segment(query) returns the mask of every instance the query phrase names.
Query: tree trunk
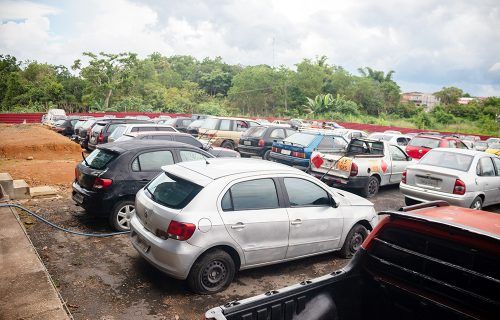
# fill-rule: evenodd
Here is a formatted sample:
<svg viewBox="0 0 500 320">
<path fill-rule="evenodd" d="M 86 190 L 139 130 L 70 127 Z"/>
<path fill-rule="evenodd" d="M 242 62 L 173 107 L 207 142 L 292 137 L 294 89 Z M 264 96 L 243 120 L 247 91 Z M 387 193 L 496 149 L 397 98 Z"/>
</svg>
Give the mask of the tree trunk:
<svg viewBox="0 0 500 320">
<path fill-rule="evenodd" d="M 110 96 L 111 98 L 112 93 L 112 89 L 109 89 L 109 90 L 104 102 L 104 110 L 107 110 L 109 106 Z"/>
</svg>

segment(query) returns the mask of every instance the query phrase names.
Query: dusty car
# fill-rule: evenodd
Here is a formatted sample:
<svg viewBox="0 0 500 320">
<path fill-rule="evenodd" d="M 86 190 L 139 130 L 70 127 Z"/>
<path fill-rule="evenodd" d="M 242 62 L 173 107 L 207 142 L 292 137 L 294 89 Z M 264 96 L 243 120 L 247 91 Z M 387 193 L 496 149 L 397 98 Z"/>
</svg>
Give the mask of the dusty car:
<svg viewBox="0 0 500 320">
<path fill-rule="evenodd" d="M 441 201 L 405 208 L 398 211 L 380 212 L 386 216 L 371 233 L 355 256 L 346 267 L 314 279 L 306 279 L 289 287 L 272 290 L 254 297 L 228 302 L 205 313 L 205 320 L 259 319 L 330 320 L 359 320 L 363 319 L 392 320 L 414 320 L 421 319 L 442 320 L 497 319 L 500 312 L 500 261 L 499 257 L 500 237 L 500 216 L 494 213 L 449 206 Z"/>
<path fill-rule="evenodd" d="M 290 128 L 286 128 L 281 126 L 269 125 L 261 126 L 252 127 L 242 134 L 239 141 L 238 150 L 242 157 L 258 156 L 265 160 L 269 160 L 270 155 L 273 142 L 280 142 L 287 137 L 296 132 L 296 131 Z"/>
<path fill-rule="evenodd" d="M 445 148 L 438 148 L 429 152 L 416 164 L 407 167 L 400 185 L 400 191 L 405 197 L 405 201 L 408 205 L 430 200 L 444 200 L 454 205 L 476 209 L 480 209 L 484 206 L 500 203 L 500 158 L 480 151 Z"/>
<path fill-rule="evenodd" d="M 488 149 L 485 150 L 486 153 L 494 154 L 495 155 L 500 156 L 500 143 L 492 143 L 488 145 Z"/>
<path fill-rule="evenodd" d="M 484 151 L 488 149 L 488 143 L 485 141 L 476 141 L 474 144 L 474 149 L 478 151 Z"/>
<path fill-rule="evenodd" d="M 371 202 L 350 193 L 333 189 L 307 174 L 293 168 L 256 159 L 214 159 L 181 163 L 163 167 L 164 172 L 139 191 L 136 198 L 136 211 L 130 222 L 132 244 L 143 257 L 158 269 L 175 278 L 186 279 L 192 291 L 203 294 L 217 293 L 228 287 L 237 271 L 306 257 L 332 251 L 340 251 L 345 257 L 354 254 L 378 220 Z"/>
<path fill-rule="evenodd" d="M 369 139 L 353 139 L 349 144 L 345 153 L 330 154 L 322 152 L 314 152 L 311 156 L 311 160 L 310 173 L 316 177 L 324 180 L 327 184 L 338 187 L 359 189 L 364 197 L 370 198 L 377 194 L 380 186 L 400 183 L 402 178 L 402 174 L 408 165 L 413 163 L 413 159 L 406 154 L 399 146 L 393 145 L 385 141 L 381 141 Z"/>
<path fill-rule="evenodd" d="M 202 140 L 204 144 L 210 144 L 216 147 L 221 147 L 235 150 L 238 146 L 240 135 L 251 127 L 260 125 L 258 122 L 251 120 L 240 118 L 216 117 L 210 117 L 212 118 L 207 118 L 199 129 L 198 139 Z"/>
<path fill-rule="evenodd" d="M 183 143 L 162 141 L 131 140 L 127 141 L 100 145 L 75 168 L 75 180 L 72 186 L 72 197 L 76 204 L 82 207 L 90 214 L 107 217 L 112 227 L 120 231 L 128 230 L 130 217 L 135 211 L 135 196 L 138 190 L 161 172 L 161 166 L 178 162 L 212 158 L 212 155 L 200 149 Z"/>
</svg>

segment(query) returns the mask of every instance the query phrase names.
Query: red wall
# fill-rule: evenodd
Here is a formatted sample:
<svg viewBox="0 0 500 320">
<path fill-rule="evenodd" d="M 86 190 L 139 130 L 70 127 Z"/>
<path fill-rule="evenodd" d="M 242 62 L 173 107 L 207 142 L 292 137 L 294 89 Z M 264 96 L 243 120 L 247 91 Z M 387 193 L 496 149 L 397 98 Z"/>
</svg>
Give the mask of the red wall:
<svg viewBox="0 0 500 320">
<path fill-rule="evenodd" d="M 389 126 L 384 126 L 367 124 L 343 122 L 337 122 L 341 125 L 347 128 L 362 130 L 369 132 L 382 132 L 388 130 L 395 130 L 404 133 L 428 131 L 430 130 L 422 130 L 410 128 L 405 128 Z M 20 124 L 26 121 L 26 123 L 40 123 L 43 113 L 0 113 L 0 123 Z M 118 117 L 145 115 L 151 118 L 157 117 L 161 115 L 176 116 L 190 116 L 190 114 L 153 113 L 140 112 L 109 112 L 105 113 L 83 113 L 67 114 L 70 115 L 79 115 L 99 117 L 106 115 L 114 115 Z M 274 118 L 270 117 L 266 118 L 271 121 L 280 118 Z M 483 140 L 488 138 L 491 136 L 480 136 Z M 451 132 L 441 132 L 446 133 L 452 134 Z"/>
</svg>

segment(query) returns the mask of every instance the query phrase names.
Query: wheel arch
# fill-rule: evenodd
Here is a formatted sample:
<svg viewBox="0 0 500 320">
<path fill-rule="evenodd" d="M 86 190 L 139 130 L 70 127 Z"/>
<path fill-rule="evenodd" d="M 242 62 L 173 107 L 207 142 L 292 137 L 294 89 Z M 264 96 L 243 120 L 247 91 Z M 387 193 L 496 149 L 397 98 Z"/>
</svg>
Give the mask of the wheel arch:
<svg viewBox="0 0 500 320">
<path fill-rule="evenodd" d="M 233 260 L 235 264 L 235 268 L 237 272 L 241 268 L 242 258 L 237 250 L 231 246 L 226 244 L 219 244 L 212 246 L 202 252 L 196 257 L 191 265 L 190 270 L 196 261 L 197 261 L 204 255 L 208 252 L 215 250 L 221 250 L 229 254 Z"/>
</svg>

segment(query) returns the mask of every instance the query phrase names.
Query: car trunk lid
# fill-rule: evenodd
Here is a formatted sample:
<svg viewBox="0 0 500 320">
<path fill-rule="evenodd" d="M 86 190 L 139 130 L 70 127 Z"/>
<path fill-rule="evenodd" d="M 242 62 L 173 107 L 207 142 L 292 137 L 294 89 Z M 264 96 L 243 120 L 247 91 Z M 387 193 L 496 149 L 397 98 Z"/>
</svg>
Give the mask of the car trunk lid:
<svg viewBox="0 0 500 320">
<path fill-rule="evenodd" d="M 119 154 L 113 151 L 104 149 L 95 149 L 90 155 L 85 158 L 85 160 L 78 164 L 75 170 L 75 179 L 78 184 L 83 188 L 88 190 L 92 190 L 95 184 L 97 178 L 101 177 L 103 173 L 105 173 L 109 167 L 109 164 L 117 158 Z"/>
<path fill-rule="evenodd" d="M 311 167 L 313 172 L 317 172 L 323 174 L 327 174 L 328 176 L 332 176 L 341 178 L 346 179 L 350 177 L 353 158 L 345 155 L 339 154 L 324 154 L 319 152 L 311 154 Z M 319 167 L 316 165 L 320 164 Z"/>
<path fill-rule="evenodd" d="M 448 193 L 453 193 L 456 180 L 459 179 L 459 175 L 456 170 L 432 166 L 426 165 L 418 165 L 418 167 L 409 167 L 407 170 L 407 179 L 406 183 L 409 185 L 415 186 L 429 190 L 431 190 Z"/>
</svg>

